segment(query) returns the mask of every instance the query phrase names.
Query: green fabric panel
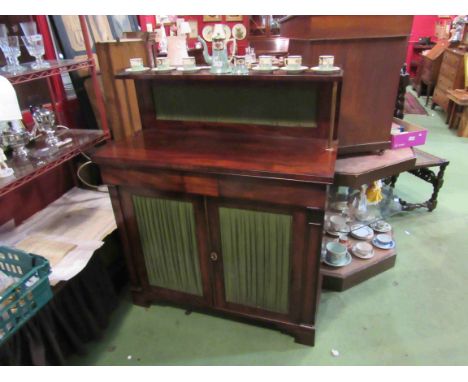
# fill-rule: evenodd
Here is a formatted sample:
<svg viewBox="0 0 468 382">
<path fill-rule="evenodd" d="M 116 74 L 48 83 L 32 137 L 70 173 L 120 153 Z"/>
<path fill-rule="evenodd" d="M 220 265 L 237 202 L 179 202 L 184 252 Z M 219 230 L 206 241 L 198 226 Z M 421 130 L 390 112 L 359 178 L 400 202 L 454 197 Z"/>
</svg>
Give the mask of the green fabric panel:
<svg viewBox="0 0 468 382">
<path fill-rule="evenodd" d="M 202 287 L 193 207 L 191 203 L 164 199 L 133 196 L 134 209 L 137 221 L 143 253 L 150 285 L 156 286 L 197 295 L 202 295 Z"/>
<path fill-rule="evenodd" d="M 289 284 L 292 222 L 292 217 L 288 215 L 269 213 L 223 207 L 219 209 L 221 230 L 221 235 L 226 301 L 260 308 L 275 312 L 288 313 Z"/>
<path fill-rule="evenodd" d="M 254 86 L 247 84 L 220 84 L 199 82 L 195 84 L 174 82 L 172 83 L 157 83 L 154 88 L 154 99 L 157 119 L 164 120 L 172 120 L 233 123 L 248 123 L 279 126 L 316 127 L 316 112 L 317 88 L 313 85 L 306 85 L 298 83 L 284 84 L 265 83 L 260 86 Z"/>
</svg>

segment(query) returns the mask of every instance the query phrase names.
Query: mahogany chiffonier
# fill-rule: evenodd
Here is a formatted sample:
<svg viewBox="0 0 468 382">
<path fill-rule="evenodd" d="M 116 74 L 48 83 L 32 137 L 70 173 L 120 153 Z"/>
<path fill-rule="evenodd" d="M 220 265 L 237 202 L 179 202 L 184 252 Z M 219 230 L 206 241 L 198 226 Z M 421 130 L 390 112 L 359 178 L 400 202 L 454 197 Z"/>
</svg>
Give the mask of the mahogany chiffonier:
<svg viewBox="0 0 468 382">
<path fill-rule="evenodd" d="M 220 313 L 224 316 L 266 323 L 294 336 L 297 342 L 314 345 L 315 321 L 321 286 L 320 255 L 327 187 L 333 181 L 337 147 L 336 141 L 342 74 L 318 75 L 307 73 L 296 75 L 281 74 L 214 75 L 202 70 L 196 74 L 120 73 L 119 78 L 133 79 L 136 87 L 143 129 L 129 140 L 107 144 L 96 152 L 93 159 L 100 167 L 104 182 L 108 184 L 129 268 L 134 303 L 146 306 L 154 302 L 173 303 L 183 307 Z"/>
</svg>

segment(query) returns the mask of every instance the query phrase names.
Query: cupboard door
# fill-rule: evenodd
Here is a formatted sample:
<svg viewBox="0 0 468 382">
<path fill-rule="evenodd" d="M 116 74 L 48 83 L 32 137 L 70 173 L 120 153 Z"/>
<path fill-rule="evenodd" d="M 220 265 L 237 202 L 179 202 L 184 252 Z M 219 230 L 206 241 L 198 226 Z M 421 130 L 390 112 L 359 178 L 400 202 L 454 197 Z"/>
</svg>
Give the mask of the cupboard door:
<svg viewBox="0 0 468 382">
<path fill-rule="evenodd" d="M 126 193 L 127 216 L 133 217 L 134 222 L 128 225 L 134 227 L 134 242 L 141 269 L 140 274 L 144 279 L 143 284 L 147 287 L 159 291 L 163 297 L 169 295 L 163 291 L 177 292 L 195 297 L 195 301 L 211 302 L 207 272 L 206 260 L 206 246 L 205 221 L 202 200 L 196 198 L 168 196 L 160 193 L 139 191 Z"/>
<path fill-rule="evenodd" d="M 294 214 L 284 209 L 261 209 L 258 205 L 253 208 L 246 205 L 237 205 L 233 203 L 223 203 L 211 202 L 209 207 L 210 213 L 210 228 L 212 232 L 212 244 L 220 258 L 216 261 L 217 297 L 217 305 L 230 310 L 241 310 L 245 313 L 263 315 L 273 314 L 279 317 L 289 317 L 293 314 L 292 309 L 293 290 L 297 290 L 297 286 L 293 282 L 293 277 L 302 258 L 302 246 L 295 243 L 294 226 Z M 295 278 L 296 282 L 300 282 L 299 278 Z M 297 238 L 299 242 L 304 238 Z"/>
</svg>

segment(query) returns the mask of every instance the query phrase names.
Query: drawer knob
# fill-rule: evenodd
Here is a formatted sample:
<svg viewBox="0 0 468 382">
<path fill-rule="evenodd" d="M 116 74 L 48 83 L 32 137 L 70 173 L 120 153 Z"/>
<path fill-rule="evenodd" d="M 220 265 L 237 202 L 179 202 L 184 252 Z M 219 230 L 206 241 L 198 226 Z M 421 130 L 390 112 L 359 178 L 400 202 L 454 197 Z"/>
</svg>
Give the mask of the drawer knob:
<svg viewBox="0 0 468 382">
<path fill-rule="evenodd" d="M 218 254 L 215 252 L 211 252 L 210 255 L 210 259 L 213 261 L 217 261 L 218 257 Z"/>
</svg>

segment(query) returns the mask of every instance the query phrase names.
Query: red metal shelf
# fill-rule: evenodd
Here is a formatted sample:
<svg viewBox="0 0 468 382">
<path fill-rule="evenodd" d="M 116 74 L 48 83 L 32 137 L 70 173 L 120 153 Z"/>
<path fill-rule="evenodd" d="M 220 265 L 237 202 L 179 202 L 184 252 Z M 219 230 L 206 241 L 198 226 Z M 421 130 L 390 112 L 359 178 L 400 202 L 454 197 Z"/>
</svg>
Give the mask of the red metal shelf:
<svg viewBox="0 0 468 382">
<path fill-rule="evenodd" d="M 13 84 L 18 84 L 49 77 L 67 72 L 77 71 L 77 70 L 90 68 L 95 66 L 93 60 L 87 59 L 83 59 L 79 60 L 75 59 L 68 59 L 66 60 L 48 60 L 45 62 L 49 63 L 50 67 L 42 69 L 32 69 L 30 64 L 26 64 L 28 68 L 27 70 L 17 74 L 5 73 L 4 76 Z"/>
<path fill-rule="evenodd" d="M 8 164 L 15 172 L 11 177 L 0 179 L 0 198 L 10 192 L 26 184 L 36 178 L 76 156 L 81 152 L 86 150 L 109 138 L 109 135 L 101 131 L 95 130 L 69 129 L 71 130 L 65 130 L 59 135 L 60 139 L 72 138 L 72 142 L 60 148 L 55 154 L 36 162 L 29 160 L 22 163 L 8 160 Z M 30 149 L 41 148 L 45 146 L 44 141 L 39 141 Z"/>
</svg>

